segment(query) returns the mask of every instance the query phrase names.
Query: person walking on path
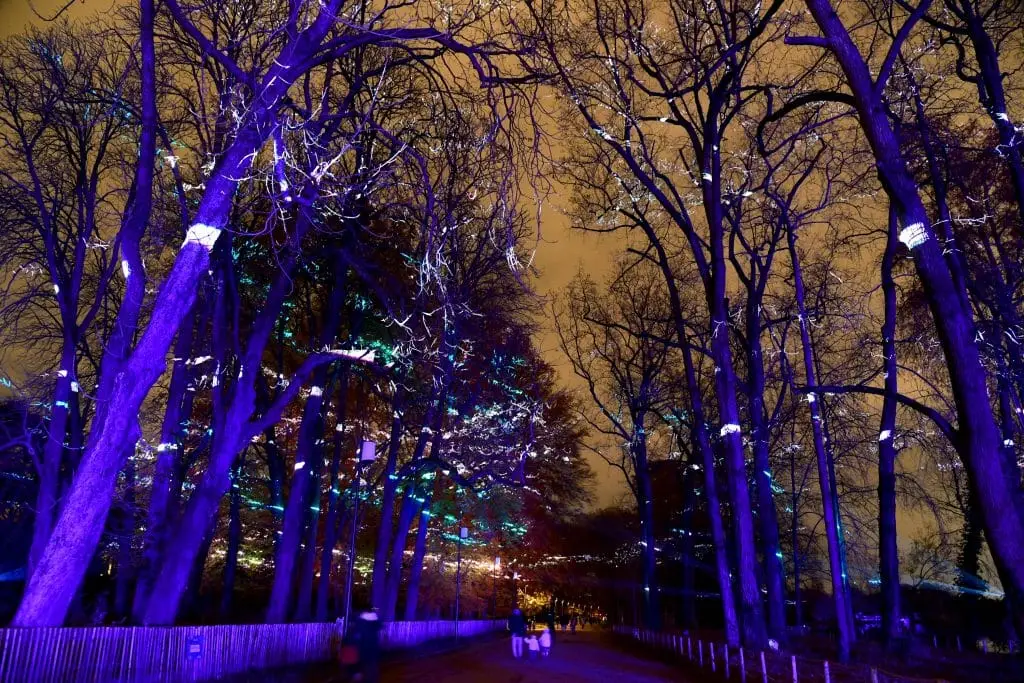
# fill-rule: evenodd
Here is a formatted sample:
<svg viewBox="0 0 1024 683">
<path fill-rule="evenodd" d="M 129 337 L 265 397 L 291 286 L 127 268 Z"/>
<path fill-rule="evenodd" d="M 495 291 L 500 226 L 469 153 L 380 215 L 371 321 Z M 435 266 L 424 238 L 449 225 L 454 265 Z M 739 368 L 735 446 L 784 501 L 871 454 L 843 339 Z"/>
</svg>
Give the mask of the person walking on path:
<svg viewBox="0 0 1024 683">
<path fill-rule="evenodd" d="M 552 643 L 552 637 L 550 629 L 545 628 L 540 637 L 539 642 L 542 657 L 546 657 L 550 654 Z"/>
<path fill-rule="evenodd" d="M 521 658 L 523 653 L 523 641 L 526 635 L 526 622 L 524 616 L 519 608 L 514 608 L 512 613 L 508 620 L 508 628 L 511 634 L 512 640 L 512 652 L 514 658 Z"/>
</svg>

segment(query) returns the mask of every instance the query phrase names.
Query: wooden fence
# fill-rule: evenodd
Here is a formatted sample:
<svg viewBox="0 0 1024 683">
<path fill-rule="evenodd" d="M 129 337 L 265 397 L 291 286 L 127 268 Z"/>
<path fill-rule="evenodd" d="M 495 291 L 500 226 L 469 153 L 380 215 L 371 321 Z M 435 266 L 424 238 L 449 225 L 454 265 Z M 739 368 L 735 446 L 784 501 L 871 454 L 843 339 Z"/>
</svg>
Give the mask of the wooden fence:
<svg viewBox="0 0 1024 683">
<path fill-rule="evenodd" d="M 133 683 L 205 681 L 265 668 L 310 664 L 329 661 L 335 657 L 344 627 L 340 622 L 272 625 L 239 625 L 163 627 L 121 627 L 0 629 L 0 683 Z M 398 649 L 415 646 L 427 641 L 455 636 L 455 622 L 449 621 L 385 622 L 380 630 L 383 649 Z M 458 628 L 460 637 L 474 636 L 505 627 L 505 621 L 460 621 Z"/>
<path fill-rule="evenodd" d="M 648 647 L 666 652 L 704 670 L 727 680 L 735 679 L 742 683 L 946 683 L 940 678 L 915 678 L 891 673 L 879 668 L 853 664 L 844 665 L 829 661 L 801 657 L 776 651 L 751 651 L 684 635 L 653 631 L 627 626 L 616 626 L 613 631 L 619 635 L 633 638 Z"/>
</svg>

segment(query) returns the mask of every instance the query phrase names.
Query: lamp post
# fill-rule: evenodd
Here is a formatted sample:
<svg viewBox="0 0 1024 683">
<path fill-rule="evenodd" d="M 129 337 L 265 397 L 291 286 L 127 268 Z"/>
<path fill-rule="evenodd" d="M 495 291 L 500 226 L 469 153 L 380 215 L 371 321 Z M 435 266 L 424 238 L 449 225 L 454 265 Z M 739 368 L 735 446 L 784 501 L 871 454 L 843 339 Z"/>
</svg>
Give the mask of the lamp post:
<svg viewBox="0 0 1024 683">
<path fill-rule="evenodd" d="M 461 526 L 457 542 L 457 565 L 455 607 L 455 639 L 459 640 L 460 601 L 461 583 L 461 548 L 463 539 L 468 538 L 468 528 Z"/>
<path fill-rule="evenodd" d="M 492 605 L 491 612 L 492 619 L 497 617 L 497 599 L 496 578 L 500 569 L 501 562 L 500 560 L 500 556 L 496 556 L 492 573 Z"/>
<path fill-rule="evenodd" d="M 373 441 L 363 440 L 360 445 L 357 457 L 354 481 L 354 497 L 349 547 L 349 553 L 346 582 L 344 617 L 344 630 L 348 631 L 350 620 L 356 548 L 360 494 L 361 490 L 361 480 L 364 466 L 372 463 L 376 457 L 376 445 Z"/>
</svg>

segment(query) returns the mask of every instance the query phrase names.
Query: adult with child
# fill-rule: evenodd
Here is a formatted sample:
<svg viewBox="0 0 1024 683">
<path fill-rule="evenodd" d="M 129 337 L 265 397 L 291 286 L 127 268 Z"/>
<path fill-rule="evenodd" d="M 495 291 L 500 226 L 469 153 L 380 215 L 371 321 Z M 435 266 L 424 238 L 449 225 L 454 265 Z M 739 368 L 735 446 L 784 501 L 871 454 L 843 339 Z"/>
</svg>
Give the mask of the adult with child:
<svg viewBox="0 0 1024 683">
<path fill-rule="evenodd" d="M 508 620 L 508 630 L 510 631 L 512 639 L 512 652 L 514 658 L 521 658 L 523 653 L 523 642 L 526 635 L 526 621 L 524 616 L 519 608 L 514 608 Z"/>
</svg>

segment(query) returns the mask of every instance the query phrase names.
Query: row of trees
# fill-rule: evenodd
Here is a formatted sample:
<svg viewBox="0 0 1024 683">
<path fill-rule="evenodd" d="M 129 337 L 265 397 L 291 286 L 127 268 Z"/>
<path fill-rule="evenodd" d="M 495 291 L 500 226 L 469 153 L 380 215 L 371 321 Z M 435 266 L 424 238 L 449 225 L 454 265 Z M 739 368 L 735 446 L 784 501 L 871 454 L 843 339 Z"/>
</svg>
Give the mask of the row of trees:
<svg viewBox="0 0 1024 683">
<path fill-rule="evenodd" d="M 13 626 L 61 625 L 83 597 L 85 580 L 99 573 L 116 576 L 112 618 L 147 624 L 172 624 L 204 583 L 222 582 L 220 612 L 229 619 L 240 574 L 253 591 L 267 591 L 267 621 L 326 619 L 341 611 L 340 585 L 354 568 L 370 586 L 364 601 L 397 618 L 404 584 L 404 617 L 416 618 L 428 552 L 439 576 L 451 562 L 452 535 L 465 524 L 475 545 L 513 549 L 555 509 L 570 510 L 584 502 L 587 477 L 571 406 L 531 344 L 533 302 L 524 276 L 530 230 L 519 204 L 518 168 L 527 155 L 515 127 L 521 93 L 516 83 L 496 84 L 492 62 L 505 54 L 503 15 L 475 5 L 427 8 L 409 3 L 214 3 L 200 7 L 144 0 L 103 24 L 57 23 L 7 41 L 0 55 L 0 203 L 5 385 L 12 395 L 5 408 L 5 526 L 32 531 L 10 557 L 24 560 L 26 581 Z M 377 459 L 362 466 L 356 456 L 365 440 L 377 443 Z M 373 562 L 357 561 L 360 546 Z"/>
<path fill-rule="evenodd" d="M 716 575 L 727 639 L 756 646 L 786 636 L 788 595 L 801 588 L 801 572 L 819 556 L 833 598 L 839 657 L 846 659 L 856 638 L 850 590 L 850 556 L 875 565 L 884 603 L 884 633 L 891 643 L 901 634 L 898 497 L 931 503 L 939 526 L 953 518 L 961 538 L 960 589 L 976 592 L 985 539 L 1018 634 L 1024 632 L 1024 506 L 1019 465 L 1022 391 L 1021 357 L 1022 131 L 1014 112 L 1022 34 L 1018 3 L 995 0 L 794 2 L 592 0 L 561 3 L 532 2 L 520 26 L 536 48 L 525 62 L 530 73 L 546 77 L 559 96 L 558 117 L 567 153 L 553 160 L 572 194 L 573 221 L 579 229 L 623 233 L 627 251 L 607 284 L 579 277 L 556 308 L 562 347 L 589 393 L 588 421 L 607 436 L 599 450 L 626 474 L 640 524 L 645 619 L 657 626 L 659 547 L 667 540 L 656 533 L 651 461 L 665 457 L 686 463 L 688 496 L 678 508 L 687 535 L 699 510 L 712 550 L 705 565 Z M 937 480 L 942 492 L 925 495 Z"/>
</svg>

